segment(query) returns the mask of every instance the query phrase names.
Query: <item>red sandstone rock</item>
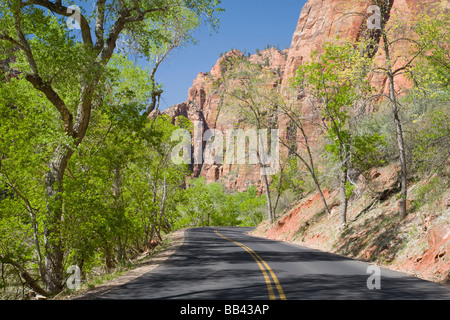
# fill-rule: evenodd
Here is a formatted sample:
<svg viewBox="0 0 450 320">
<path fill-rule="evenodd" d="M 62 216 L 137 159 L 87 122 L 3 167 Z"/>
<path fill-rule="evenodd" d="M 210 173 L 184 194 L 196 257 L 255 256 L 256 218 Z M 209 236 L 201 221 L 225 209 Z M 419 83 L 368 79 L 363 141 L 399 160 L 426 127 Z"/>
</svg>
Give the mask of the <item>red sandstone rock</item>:
<svg viewBox="0 0 450 320">
<path fill-rule="evenodd" d="M 369 4 L 363 1 L 313 0 L 309 0 L 302 9 L 290 48 L 283 79 L 283 86 L 288 87 L 290 78 L 294 76 L 298 66 L 308 60 L 312 52 L 321 49 L 324 43 L 336 40 L 337 35 L 340 39 L 357 40 L 361 30 L 367 27 L 367 21 L 361 14 L 368 15 L 367 11 Z M 422 10 L 425 5 L 432 3 L 438 3 L 440 0 L 394 0 L 391 11 L 391 18 L 395 16 L 401 17 L 403 21 L 412 21 L 411 17 L 416 13 Z M 384 76 L 373 80 L 375 86 L 379 88 L 382 85 L 388 85 Z M 400 45 L 397 53 L 393 53 L 395 63 L 400 64 L 400 53 L 404 53 L 404 48 Z M 387 26 L 388 28 L 394 23 L 390 21 Z"/>
<path fill-rule="evenodd" d="M 429 232 L 428 233 L 428 242 L 431 248 L 432 247 L 437 247 L 443 245 L 449 248 L 450 250 L 450 225 L 438 225 L 438 226 L 430 228 Z"/>
<path fill-rule="evenodd" d="M 273 48 L 261 51 L 248 57 L 250 61 L 265 65 L 279 75 L 282 89 L 287 90 L 298 66 L 307 61 L 313 51 L 320 50 L 325 42 L 336 41 L 337 35 L 342 39 L 356 40 L 362 29 L 367 28 L 366 21 L 362 14 L 367 14 L 368 3 L 363 1 L 309 0 L 302 9 L 292 40 L 290 49 L 281 52 Z M 237 119 L 219 112 L 220 98 L 211 88 L 211 80 L 222 77 L 225 71 L 226 63 L 230 58 L 244 55 L 238 50 L 233 50 L 221 57 L 208 73 L 199 73 L 188 93 L 188 98 L 186 102 L 167 109 L 164 113 L 176 117 L 182 115 L 193 121 L 205 121 L 205 129 L 218 129 L 223 131 L 234 126 Z M 221 166 L 220 168 L 208 166 L 197 167 L 195 175 L 205 176 L 209 182 L 217 178 L 233 188 L 244 189 L 246 185 L 259 180 L 259 168 L 255 167 L 251 170 L 246 170 L 242 168 Z M 396 11 L 406 21 L 425 4 L 439 2 L 439 0 L 394 0 L 391 12 L 391 18 Z M 386 77 L 381 75 L 372 78 L 371 83 L 381 92 L 387 92 L 387 85 Z M 399 44 L 399 52 L 393 53 L 394 67 L 401 65 L 402 61 L 399 54 L 405 54 L 405 48 Z M 314 128 L 306 128 L 310 141 L 314 145 L 319 137 L 318 131 Z M 281 136 L 285 136 L 288 123 L 286 118 L 280 117 L 278 124 Z M 297 101 L 296 106 L 306 115 L 312 115 L 307 103 Z M 409 85 L 406 80 L 397 79 L 397 90 Z M 384 57 L 380 50 L 376 58 L 381 64 Z M 294 94 L 289 99 L 299 100 Z M 359 14 L 343 15 L 350 12 Z M 374 111 L 369 109 L 365 112 Z"/>
</svg>

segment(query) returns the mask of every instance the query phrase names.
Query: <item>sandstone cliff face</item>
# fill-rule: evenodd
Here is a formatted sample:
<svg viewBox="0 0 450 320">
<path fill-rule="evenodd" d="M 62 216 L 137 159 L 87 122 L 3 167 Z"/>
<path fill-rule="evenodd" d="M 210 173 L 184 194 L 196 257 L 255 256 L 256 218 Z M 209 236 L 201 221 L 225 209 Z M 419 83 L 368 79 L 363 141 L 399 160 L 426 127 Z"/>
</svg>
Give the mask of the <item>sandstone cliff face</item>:
<svg viewBox="0 0 450 320">
<path fill-rule="evenodd" d="M 290 78 L 294 76 L 297 69 L 302 63 L 308 59 L 313 51 L 320 50 L 324 43 L 333 39 L 338 35 L 342 37 L 355 38 L 362 23 L 363 19 L 361 16 L 352 16 L 344 19 L 340 19 L 347 6 L 348 11 L 362 12 L 363 4 L 358 1 L 349 1 L 329 0 L 325 1 L 319 0 L 309 0 L 304 6 L 301 12 L 296 29 L 294 33 L 290 48 L 283 79 L 283 87 L 288 86 Z M 354 3 L 357 7 L 349 7 L 350 2 Z"/>
<path fill-rule="evenodd" d="M 373 12 L 368 11 L 369 6 L 374 5 L 382 6 L 385 2 L 390 9 L 390 13 L 385 13 L 385 18 L 389 20 L 387 28 L 392 27 L 393 22 L 391 18 L 398 15 L 404 22 L 411 21 L 414 15 L 430 4 L 439 3 L 439 0 L 376 0 L 370 1 L 348 0 L 344 1 L 334 0 L 309 0 L 302 9 L 296 29 L 294 33 L 287 61 L 283 79 L 283 87 L 288 87 L 290 79 L 301 64 L 308 60 L 312 52 L 316 50 L 320 51 L 324 43 L 332 41 L 336 41 L 337 37 L 344 40 L 358 40 L 363 32 L 368 29 L 367 18 L 371 16 Z M 382 76 L 371 81 L 373 85 L 381 90 L 387 90 L 386 78 Z M 399 42 L 397 52 L 393 54 L 394 64 L 400 62 L 400 56 L 404 51 L 406 44 Z M 406 79 L 399 82 L 407 86 Z M 382 57 L 377 57 L 377 59 L 382 59 Z"/>
<path fill-rule="evenodd" d="M 280 84 L 284 72 L 288 50 L 280 51 L 274 48 L 271 48 L 246 57 L 238 50 L 234 50 L 227 53 L 221 57 L 208 73 L 199 73 L 188 93 L 187 101 L 166 109 L 163 113 L 175 119 L 180 116 L 188 118 L 191 122 L 198 121 L 203 123 L 202 133 L 209 129 L 214 129 L 221 130 L 225 136 L 227 130 L 234 128 L 235 124 L 239 119 L 228 113 L 225 115 L 220 111 L 221 97 L 212 89 L 212 80 L 222 78 L 227 59 L 228 60 L 237 57 L 247 59 L 252 63 L 257 63 L 270 69 L 278 75 Z M 193 177 L 205 177 L 208 182 L 220 181 L 227 187 L 231 189 L 244 190 L 253 184 L 262 192 L 262 183 L 260 175 L 260 167 L 252 165 L 227 165 L 217 164 L 211 165 L 204 164 L 200 165 L 192 165 Z M 206 143 L 203 143 L 203 149 Z"/>
<path fill-rule="evenodd" d="M 379 220 L 394 219 L 399 199 L 387 196 L 397 187 L 399 169 L 395 164 L 387 168 L 382 168 L 370 171 L 371 189 L 387 198 L 385 202 L 375 203 L 365 217 L 355 222 L 354 231 L 345 238 L 336 238 L 329 235 L 334 233 L 334 226 L 338 223 L 336 191 L 323 190 L 332 210 L 331 217 L 316 218 L 323 208 L 319 195 L 314 193 L 305 198 L 274 226 L 261 225 L 256 235 L 282 240 L 294 240 L 300 244 L 344 254 L 351 252 L 357 257 L 376 261 L 377 256 L 388 261 L 395 260 L 391 266 L 398 270 L 417 273 L 427 279 L 449 283 L 450 251 L 450 226 L 447 219 L 444 223 L 431 224 L 430 212 L 425 214 L 425 226 L 428 230 L 422 234 L 426 239 L 415 240 L 427 243 L 426 250 L 418 253 L 413 242 L 411 246 L 402 256 L 398 257 L 398 250 L 404 244 L 402 236 L 415 228 L 422 228 L 424 223 L 418 214 L 415 219 L 408 219 L 405 223 L 383 224 Z M 251 62 L 264 64 L 279 74 L 282 89 L 287 91 L 290 81 L 298 67 L 307 61 L 313 51 L 320 50 L 326 42 L 334 41 L 338 35 L 341 39 L 358 40 L 367 28 L 367 19 L 360 14 L 367 14 L 367 6 L 385 1 L 389 3 L 390 12 L 385 14 L 390 17 L 398 16 L 407 21 L 426 4 L 439 2 L 439 0 L 375 0 L 371 1 L 347 0 L 309 0 L 303 7 L 292 40 L 290 49 L 283 52 L 273 49 L 263 51 L 248 58 Z M 175 118 L 182 115 L 193 121 L 204 121 L 205 125 L 203 130 L 216 128 L 223 131 L 234 126 L 236 118 L 219 114 L 220 98 L 212 90 L 209 79 L 222 77 L 224 73 L 222 62 L 230 57 L 244 55 L 236 50 L 222 56 L 209 73 L 200 73 L 189 90 L 187 101 L 163 112 Z M 218 165 L 193 166 L 193 175 L 206 177 L 208 182 L 221 181 L 228 188 L 242 190 L 252 184 L 263 190 L 258 168 L 254 166 Z M 349 207 L 349 220 L 356 219 L 367 206 L 366 198 L 362 197 Z M 381 75 L 371 79 L 371 83 L 380 92 L 387 92 L 387 78 Z M 393 54 L 394 68 L 401 65 L 405 44 L 398 43 Z M 290 101 L 308 115 L 308 104 L 294 93 L 290 92 Z M 447 192 L 441 205 L 448 214 L 450 206 L 450 196 Z M 278 126 L 282 133 L 288 125 L 288 120 L 279 117 Z M 373 53 L 376 61 L 383 63 L 383 54 L 381 50 Z M 408 88 L 408 80 L 400 80 L 396 89 L 400 91 L 401 87 Z M 314 145 L 315 136 L 312 128 L 308 128 L 311 136 Z M 354 12 L 355 14 L 343 16 L 344 12 Z M 390 241 L 388 246 L 384 245 L 388 236 Z M 388 28 L 395 22 L 389 19 Z M 387 230 L 379 230 L 379 225 Z M 376 111 L 368 109 L 364 112 Z"/>
<path fill-rule="evenodd" d="M 396 13 L 401 13 L 402 17 L 407 20 L 425 4 L 439 2 L 439 0 L 375 0 L 371 2 L 352 0 L 343 1 L 335 0 L 309 0 L 304 6 L 301 11 L 297 26 L 293 35 L 291 46 L 289 50 L 280 51 L 273 48 L 259 52 L 248 57 L 249 61 L 269 67 L 280 76 L 281 89 L 287 91 L 290 81 L 298 67 L 308 59 L 313 51 L 320 50 L 326 42 L 335 41 L 337 36 L 341 39 L 357 40 L 367 28 L 368 6 L 374 4 L 380 4 L 386 2 L 391 9 L 389 13 L 385 13 L 388 18 Z M 231 57 L 244 55 L 238 50 L 233 50 L 221 57 L 214 66 L 209 73 L 199 73 L 188 93 L 187 101 L 167 109 L 164 113 L 175 118 L 182 115 L 193 121 L 204 121 L 203 130 L 214 129 L 225 130 L 231 128 L 236 120 L 232 116 L 219 114 L 220 104 L 220 97 L 214 93 L 211 87 L 211 79 L 222 78 L 224 70 L 223 62 Z M 261 185 L 259 173 L 259 168 L 229 165 L 208 165 L 198 165 L 193 167 L 194 177 L 202 176 L 206 177 L 208 182 L 221 180 L 228 188 L 241 190 L 252 184 Z M 290 91 L 289 99 L 306 114 L 310 113 L 307 103 Z M 387 92 L 387 79 L 383 76 L 378 76 L 371 79 L 372 84 L 381 92 Z M 280 117 L 278 124 L 282 136 L 286 134 L 288 121 Z M 400 85 L 408 86 L 407 80 L 399 81 Z M 383 59 L 381 52 L 374 59 Z M 399 53 L 404 49 L 399 44 Z M 370 109 L 363 111 L 368 112 L 375 111 Z M 314 132 L 310 132 L 314 141 Z M 400 59 L 393 62 L 398 63 Z"/>
</svg>

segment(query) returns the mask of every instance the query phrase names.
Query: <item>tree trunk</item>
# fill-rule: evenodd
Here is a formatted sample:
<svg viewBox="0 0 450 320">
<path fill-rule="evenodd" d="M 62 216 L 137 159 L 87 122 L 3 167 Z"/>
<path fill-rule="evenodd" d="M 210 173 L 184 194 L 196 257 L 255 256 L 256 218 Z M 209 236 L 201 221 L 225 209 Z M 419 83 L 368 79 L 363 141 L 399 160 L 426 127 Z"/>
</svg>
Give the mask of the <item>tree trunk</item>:
<svg viewBox="0 0 450 320">
<path fill-rule="evenodd" d="M 267 165 L 266 161 L 263 161 L 262 157 L 265 157 L 267 154 L 265 150 L 264 141 L 261 132 L 261 125 L 258 113 L 254 111 L 255 116 L 257 121 L 258 137 L 259 147 L 257 151 L 258 160 L 260 166 L 265 166 Z M 264 184 L 267 202 L 267 210 L 269 222 L 272 225 L 275 219 L 275 215 L 273 211 L 273 207 L 270 195 L 270 186 L 267 175 L 267 173 L 264 169 L 262 176 Z M 271 145 L 270 141 L 267 142 Z"/>
<path fill-rule="evenodd" d="M 162 223 L 164 218 L 165 210 L 165 204 L 167 197 L 167 188 L 166 175 L 164 175 L 163 188 L 163 193 L 161 201 L 160 210 L 160 214 L 158 226 L 158 237 L 160 241 L 163 241 L 161 234 Z"/>
<path fill-rule="evenodd" d="M 67 146 L 59 145 L 55 151 L 53 159 L 49 164 L 49 170 L 46 176 L 45 182 L 47 201 L 47 215 L 44 224 L 45 265 L 44 268 L 46 290 L 51 293 L 56 293 L 62 290 L 63 286 L 63 248 L 61 236 L 61 225 L 63 216 L 62 211 L 62 202 L 63 180 L 64 172 L 67 166 L 67 162 L 73 153 Z"/>
<path fill-rule="evenodd" d="M 284 109 L 285 113 L 296 127 L 300 130 L 304 140 L 306 149 L 307 150 L 309 163 L 302 157 L 296 149 L 296 145 L 294 146 L 290 146 L 289 143 L 290 142 L 286 143 L 280 138 L 281 143 L 288 148 L 288 150 L 294 154 L 306 167 L 310 173 L 316 187 L 321 197 L 326 213 L 329 215 L 331 214 L 325 197 L 323 193 L 318 180 L 315 173 L 315 168 L 314 161 L 312 153 L 310 146 L 308 137 L 303 127 L 301 120 L 298 116 L 291 114 L 289 110 Z"/>
<path fill-rule="evenodd" d="M 45 272 L 43 264 L 42 252 L 41 250 L 39 238 L 38 222 L 37 222 L 35 210 L 31 204 L 28 198 L 19 191 L 17 187 L 13 184 L 9 178 L 8 174 L 6 172 L 2 172 L 7 181 L 7 186 L 11 188 L 17 196 L 19 196 L 25 203 L 27 209 L 30 215 L 31 223 L 33 231 L 33 237 L 37 253 L 38 263 L 39 272 L 41 279 L 45 279 Z M 0 165 L 1 168 L 1 162 Z"/>
<path fill-rule="evenodd" d="M 19 271 L 20 275 L 24 280 L 27 285 L 37 293 L 46 296 L 50 295 L 49 294 L 45 289 L 41 288 L 37 281 L 18 263 L 8 257 L 4 257 L 0 255 L 0 264 L 8 264 L 12 266 Z"/>
<path fill-rule="evenodd" d="M 345 228 L 347 221 L 347 217 L 348 199 L 347 192 L 346 188 L 348 179 L 348 173 L 349 161 L 348 157 L 349 153 L 347 150 L 346 142 L 341 139 L 341 135 L 339 133 L 340 148 L 339 148 L 341 168 L 340 187 L 340 198 L 341 202 L 340 223 L 342 228 Z"/>
<path fill-rule="evenodd" d="M 401 172 L 401 187 L 400 212 L 402 217 L 405 218 L 407 217 L 407 206 L 406 202 L 407 198 L 407 168 L 405 151 L 402 124 L 398 112 L 398 108 L 395 103 L 395 108 L 393 105 L 393 113 L 396 126 L 396 130 L 398 147 L 400 156 Z"/>
<path fill-rule="evenodd" d="M 115 164 L 113 170 L 113 175 L 114 179 L 113 182 L 112 189 L 114 200 L 114 215 L 116 215 L 118 219 L 119 225 L 123 221 L 125 213 L 124 212 L 124 207 L 122 193 L 122 185 L 123 181 L 122 176 L 122 169 L 121 164 Z M 118 233 L 116 238 L 117 240 L 117 256 L 119 261 L 125 261 L 126 259 L 125 245 L 126 241 L 126 235 L 124 240 L 122 237 L 122 233 Z"/>
<path fill-rule="evenodd" d="M 407 201 L 407 167 L 404 143 L 403 130 L 401 120 L 399 114 L 398 106 L 396 97 L 395 90 L 394 74 L 392 68 L 392 63 L 390 57 L 388 40 L 386 35 L 387 34 L 383 33 L 383 38 L 385 55 L 387 66 L 387 74 L 389 82 L 389 97 L 396 128 L 397 143 L 398 145 L 400 162 L 401 166 L 401 191 L 400 208 L 400 213 L 403 218 L 406 218 L 407 214 L 406 199 Z"/>
<path fill-rule="evenodd" d="M 315 173 L 315 168 L 312 154 L 307 135 L 303 127 L 304 126 L 300 126 L 300 129 L 305 142 L 306 147 L 308 154 L 310 164 L 309 164 L 308 168 L 310 168 L 310 172 L 314 182 L 321 197 L 326 212 L 329 216 L 331 214 L 325 197 L 323 193 L 318 180 Z"/>
<path fill-rule="evenodd" d="M 63 211 L 62 207 L 63 203 L 62 195 L 64 174 L 69 160 L 74 152 L 69 145 L 60 144 L 54 152 L 52 160 L 49 163 L 49 170 L 45 179 L 45 184 L 47 200 L 47 216 L 44 223 L 45 266 L 45 281 L 47 292 L 56 293 L 62 290 L 64 281 L 63 258 L 64 253 L 61 236 L 61 225 L 63 218 Z M 90 119 L 92 101 L 93 99 L 93 93 L 98 83 L 100 75 L 96 75 L 89 84 L 82 85 L 81 95 L 82 95 L 78 108 L 76 121 L 73 127 L 66 124 L 67 121 L 63 118 L 65 125 L 65 132 L 67 136 L 74 139 L 75 146 L 78 146 L 82 141 L 86 133 Z M 69 123 L 71 123 L 72 116 L 69 111 Z M 38 85 L 38 89 L 41 89 Z"/>
<path fill-rule="evenodd" d="M 270 195 L 269 183 L 268 180 L 267 175 L 263 175 L 263 179 L 264 183 L 266 196 L 267 200 L 267 206 L 269 222 L 271 225 L 274 221 L 274 214 L 272 206 L 272 203 Z"/>
<path fill-rule="evenodd" d="M 316 177 L 315 172 L 314 174 L 312 170 L 311 174 L 315 185 L 321 197 L 324 208 L 327 214 L 327 215 L 331 215 L 331 213 L 330 211 L 325 197 L 320 186 L 319 182 Z"/>
<path fill-rule="evenodd" d="M 109 272 L 114 268 L 113 258 L 111 254 L 111 250 L 110 249 L 107 241 L 106 240 L 104 241 L 105 259 L 106 271 Z"/>
<path fill-rule="evenodd" d="M 343 167 L 341 171 L 340 186 L 340 199 L 341 203 L 340 218 L 340 223 L 342 228 L 346 227 L 347 219 L 347 215 L 348 201 L 346 189 L 347 177 L 347 168 Z"/>
</svg>

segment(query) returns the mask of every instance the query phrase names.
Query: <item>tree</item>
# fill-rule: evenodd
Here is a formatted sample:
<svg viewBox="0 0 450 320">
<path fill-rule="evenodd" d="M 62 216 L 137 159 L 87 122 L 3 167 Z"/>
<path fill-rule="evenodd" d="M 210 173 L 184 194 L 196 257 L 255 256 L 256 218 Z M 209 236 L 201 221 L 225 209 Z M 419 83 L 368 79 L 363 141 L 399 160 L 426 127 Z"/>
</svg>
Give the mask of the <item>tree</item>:
<svg viewBox="0 0 450 320">
<path fill-rule="evenodd" d="M 289 124 L 285 138 L 281 137 L 279 142 L 287 148 L 289 154 L 293 155 L 306 167 L 321 198 L 325 210 L 328 215 L 330 211 L 317 176 L 317 172 L 314 158 L 310 142 L 310 139 L 307 133 L 307 126 L 312 124 L 313 121 L 304 116 L 299 108 L 293 104 L 281 102 L 279 105 L 280 114 L 287 117 Z M 298 147 L 300 143 L 306 151 L 306 157 L 302 152 L 301 148 Z M 294 87 L 297 85 L 294 79 L 292 84 Z M 300 131 L 300 141 L 298 137 Z"/>
<path fill-rule="evenodd" d="M 61 232 L 61 244 L 65 265 L 77 265 L 84 275 L 98 266 L 98 261 L 103 260 L 108 271 L 150 244 L 150 231 L 160 234 L 166 220 L 160 217 L 170 217 L 166 199 L 174 194 L 173 189 L 182 186 L 188 170 L 182 166 L 165 166 L 154 179 L 147 180 L 147 173 L 152 171 L 170 151 L 170 134 L 178 127 L 162 117 L 152 122 L 141 116 L 151 93 L 149 74 L 121 56 L 114 56 L 108 68 L 108 94 L 91 118 L 92 127 L 69 161 L 62 195 L 64 220 L 59 225 Z M 0 113 L 2 120 L 0 131 L 0 184 L 6 188 L 0 199 L 0 231 L 1 235 L 0 258 L 6 274 L 2 279 L 7 283 L 15 273 L 8 270 L 16 270 L 28 287 L 41 294 L 49 293 L 40 287 L 44 268 L 44 253 L 45 192 L 42 179 L 46 172 L 46 164 L 52 153 L 52 145 L 57 141 L 59 125 L 53 121 L 53 110 L 45 107 L 45 100 L 37 94 L 28 82 L 13 78 L 8 82 L 0 83 Z M 156 201 L 151 202 L 152 198 L 149 192 L 154 190 L 158 193 Z M 160 197 L 161 189 L 165 190 L 166 197 Z M 153 189 L 156 180 L 158 189 Z"/>
<path fill-rule="evenodd" d="M 45 195 L 45 191 L 42 187 L 41 177 L 45 176 L 46 172 L 45 162 L 51 157 L 51 151 L 49 147 L 58 137 L 58 125 L 54 123 L 52 110 L 45 108 L 45 100 L 36 93 L 28 83 L 12 78 L 7 82 L 0 82 L 0 115 L 1 119 L 0 132 L 0 184 L 3 194 L 0 200 L 0 227 L 1 231 L 0 250 L 0 263 L 11 266 L 19 272 L 29 274 L 25 281 L 27 285 L 42 294 L 46 290 L 39 290 L 34 274 L 35 270 L 41 279 L 44 273 L 44 255 L 42 219 L 41 212 L 45 210 L 45 203 L 41 202 Z"/>
<path fill-rule="evenodd" d="M 142 251 L 149 247 L 156 234 L 160 239 L 166 220 L 166 198 L 173 193 L 172 188 L 182 186 L 187 169 L 180 166 L 170 166 L 169 157 L 171 132 L 177 128 L 168 118 L 161 116 L 151 122 L 141 116 L 146 107 L 144 103 L 151 94 L 151 74 L 135 66 L 123 56 L 114 56 L 110 66 L 109 92 L 114 92 L 97 111 L 91 121 L 93 127 L 70 161 L 68 168 L 70 175 L 64 182 L 65 196 L 65 234 L 74 235 L 66 241 L 66 248 L 74 253 L 72 264 L 88 266 L 92 257 L 91 249 L 100 247 L 108 270 L 125 261 L 135 250 Z"/>
<path fill-rule="evenodd" d="M 408 170 L 404 126 L 401 114 L 402 110 L 399 98 L 405 92 L 401 92 L 400 83 L 397 79 L 402 76 L 413 75 L 414 66 L 419 62 L 420 57 L 427 56 L 443 70 L 448 69 L 445 62 L 448 57 L 448 44 L 441 40 L 448 38 L 448 29 L 442 23 L 429 23 L 433 21 L 448 21 L 448 15 L 445 11 L 445 3 L 438 5 L 430 14 L 426 11 L 432 8 L 419 8 L 426 14 L 419 14 L 417 19 L 413 18 L 405 21 L 405 15 L 392 10 L 392 1 L 374 1 L 380 11 L 380 21 L 379 28 L 364 30 L 361 34 L 361 49 L 373 58 L 373 66 L 365 69 L 372 73 L 381 74 L 387 78 L 388 86 L 388 93 L 381 96 L 387 97 L 390 105 L 395 126 L 401 173 L 400 177 L 401 185 L 400 212 L 405 219 L 407 215 L 408 177 Z"/>
<path fill-rule="evenodd" d="M 221 226 L 235 226 L 241 223 L 239 216 L 239 202 L 235 202 L 236 197 L 234 195 L 227 193 L 222 184 L 218 183 L 211 183 L 207 184 L 205 178 L 189 179 L 189 185 L 183 196 L 184 200 L 177 204 L 177 210 L 181 216 L 178 222 L 179 227 L 198 227 Z"/>
<path fill-rule="evenodd" d="M 14 0 L 0 3 L 2 15 L 0 23 L 0 40 L 6 47 L 19 49 L 14 54 L 18 61 L 13 65 L 20 73 L 19 80 L 28 82 L 35 90 L 45 97 L 45 104 L 52 107 L 54 111 L 53 122 L 60 123 L 57 140 L 51 155 L 47 160 L 47 171 L 45 175 L 46 213 L 44 224 L 44 280 L 47 291 L 53 293 L 61 291 L 63 280 L 63 255 L 61 225 L 63 218 L 63 183 L 69 161 L 85 138 L 92 115 L 105 97 L 106 69 L 121 38 L 125 36 L 142 41 L 137 49 L 144 56 L 151 58 L 148 44 L 154 43 L 162 46 L 167 43 L 173 44 L 173 34 L 178 33 L 177 29 L 186 31 L 185 16 L 190 21 L 198 21 L 202 15 L 214 26 L 218 24 L 214 15 L 220 0 L 196 0 L 192 1 L 172 0 L 144 1 L 114 1 L 98 0 L 92 13 L 79 13 L 79 22 L 82 36 L 79 40 L 69 33 L 64 17 L 72 16 L 73 12 L 63 5 L 61 1 L 35 0 L 28 1 Z M 153 94 L 153 101 L 159 96 L 158 92 Z M 86 14 L 91 14 L 93 23 L 89 23 L 90 17 Z M 152 112 L 150 107 L 145 113 Z M 190 24 L 190 28 L 196 24 Z"/>
<path fill-rule="evenodd" d="M 151 219 L 153 219 L 152 228 L 148 237 L 149 241 L 156 235 L 162 241 L 162 230 L 169 231 L 173 228 L 173 222 L 168 222 L 174 219 L 170 216 L 169 212 L 176 212 L 176 197 L 177 189 L 184 191 L 186 180 L 190 173 L 188 165 L 175 165 L 171 160 L 171 153 L 176 143 L 171 141 L 172 133 L 181 127 L 177 125 L 172 124 L 172 119 L 167 116 L 158 116 L 151 126 L 151 131 L 147 131 L 147 135 L 156 133 L 156 137 L 157 141 L 148 140 L 147 136 L 143 149 L 139 154 L 139 160 L 136 164 L 136 169 L 139 170 L 135 174 L 145 177 L 142 184 L 138 186 L 133 182 L 141 180 L 137 177 L 129 181 L 129 187 L 135 194 L 139 194 L 141 201 L 145 203 L 147 198 L 152 199 L 151 203 L 147 205 L 139 204 L 139 208 L 144 212 L 154 205 L 153 210 L 150 214 Z M 182 124 L 187 124 L 188 119 L 179 117 L 178 122 Z"/>
<path fill-rule="evenodd" d="M 450 101 L 450 57 L 448 45 L 450 41 L 450 34 L 448 26 L 450 22 L 450 17 L 443 8 L 439 6 L 419 14 L 414 25 L 414 31 L 417 36 L 417 44 L 427 44 L 427 49 L 425 53 L 417 57 L 417 62 L 409 69 L 408 77 L 414 84 L 406 102 L 413 115 L 413 120 L 406 132 L 414 132 L 411 138 L 411 147 L 412 170 L 418 169 L 423 172 L 429 172 L 438 171 L 444 167 L 447 160 L 450 156 L 450 136 L 449 132 L 450 124 L 448 109 Z M 420 46 L 416 44 L 414 51 L 418 50 Z"/>
<path fill-rule="evenodd" d="M 272 177 L 271 189 L 271 193 L 274 195 L 275 199 L 273 207 L 275 213 L 280 207 L 280 200 L 286 193 L 291 192 L 297 197 L 301 198 L 304 191 L 303 187 L 304 183 L 302 173 L 298 169 L 298 163 L 296 155 L 288 155 L 285 159 L 281 160 L 280 169 L 277 174 Z"/>
<path fill-rule="evenodd" d="M 241 222 L 241 226 L 250 227 L 256 227 L 263 220 L 266 204 L 267 198 L 258 194 L 257 188 L 255 186 L 251 186 L 244 192 L 239 192 L 234 195 L 232 201 L 239 205 L 239 220 L 243 222 Z"/>
<path fill-rule="evenodd" d="M 294 79 L 294 83 L 308 99 L 321 122 L 328 141 L 324 149 L 331 154 L 332 161 L 338 164 L 340 173 L 339 180 L 340 199 L 341 203 L 340 222 L 342 226 L 346 226 L 348 201 L 352 188 L 348 178 L 349 170 L 353 164 L 354 158 L 361 160 L 365 158 L 365 154 L 376 150 L 376 145 L 383 139 L 379 135 L 360 137 L 354 137 L 349 124 L 349 119 L 358 102 L 364 100 L 371 91 L 371 87 L 361 75 L 360 68 L 367 63 L 354 48 L 351 44 L 325 44 L 321 53 L 316 52 L 312 54 L 311 61 L 299 66 Z"/>
<path fill-rule="evenodd" d="M 221 112 L 238 114 L 239 118 L 247 125 L 252 125 L 256 130 L 258 137 L 258 148 L 257 153 L 258 163 L 261 168 L 261 177 L 263 181 L 267 202 L 267 215 L 271 224 L 275 219 L 275 214 L 270 193 L 270 183 L 268 175 L 271 166 L 279 166 L 279 158 L 273 159 L 279 155 L 274 154 L 278 150 L 271 150 L 273 162 L 269 164 L 268 156 L 267 144 L 271 146 L 278 145 L 278 139 L 274 141 L 269 138 L 265 141 L 260 133 L 264 130 L 276 130 L 277 124 L 277 105 L 274 99 L 279 81 L 276 74 L 269 68 L 256 63 L 252 63 L 242 55 L 233 55 L 224 60 L 224 76 L 220 79 L 216 79 L 214 83 L 216 92 L 221 96 Z M 249 146 L 250 149 L 256 150 L 256 146 Z"/>
</svg>

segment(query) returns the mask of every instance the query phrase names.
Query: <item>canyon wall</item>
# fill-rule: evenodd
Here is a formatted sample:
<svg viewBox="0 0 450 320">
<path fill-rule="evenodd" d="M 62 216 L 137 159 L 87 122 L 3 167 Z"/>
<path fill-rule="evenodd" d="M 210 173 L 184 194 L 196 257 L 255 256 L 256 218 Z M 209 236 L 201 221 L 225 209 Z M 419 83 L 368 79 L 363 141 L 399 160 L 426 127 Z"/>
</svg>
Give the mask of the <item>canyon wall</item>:
<svg viewBox="0 0 450 320">
<path fill-rule="evenodd" d="M 233 50 L 223 55 L 212 68 L 209 73 L 199 73 L 188 93 L 187 101 L 171 107 L 163 111 L 162 113 L 171 117 L 176 121 L 179 116 L 183 116 L 187 118 L 192 122 L 200 120 L 203 124 L 203 133 L 209 129 L 214 129 L 221 130 L 225 136 L 227 130 L 235 128 L 235 124 L 239 121 L 238 117 L 229 113 L 225 114 L 221 108 L 221 98 L 219 94 L 213 90 L 213 80 L 222 77 L 225 70 L 226 62 L 236 57 L 247 59 L 252 63 L 258 63 L 271 70 L 278 75 L 281 84 L 288 54 L 288 50 L 281 51 L 274 48 L 258 51 L 260 52 L 245 57 L 242 52 L 238 50 Z M 254 185 L 262 192 L 262 183 L 259 166 L 251 165 L 223 164 L 217 164 L 211 165 L 205 164 L 195 165 L 192 165 L 193 177 L 205 177 L 208 182 L 221 181 L 227 188 L 239 190 L 245 190 L 250 186 Z M 154 116 L 162 112 L 155 112 L 150 115 Z M 203 149 L 206 143 L 203 143 Z"/>
<path fill-rule="evenodd" d="M 280 89 L 286 91 L 292 104 L 306 114 L 311 113 L 308 104 L 289 89 L 290 81 L 298 67 L 308 59 L 314 50 L 320 51 L 325 42 L 335 41 L 337 37 L 342 40 L 357 40 L 367 35 L 366 31 L 368 27 L 367 20 L 372 14 L 367 8 L 372 4 L 385 5 L 389 9 L 382 13 L 387 20 L 392 16 L 400 16 L 404 19 L 408 20 L 426 4 L 439 2 L 439 0 L 375 0 L 371 2 L 356 0 L 309 0 L 303 7 L 289 49 L 280 52 L 274 48 L 261 51 L 247 57 L 250 61 L 266 65 L 279 75 L 281 84 Z M 180 114 L 192 121 L 200 121 L 204 123 L 203 130 L 212 129 L 226 130 L 232 128 L 237 119 L 232 116 L 220 114 L 220 98 L 211 88 L 211 79 L 222 78 L 224 70 L 224 60 L 234 56 L 245 56 L 238 50 L 232 50 L 221 57 L 208 73 L 199 73 L 188 93 L 187 100 L 162 112 L 176 119 Z M 217 165 L 194 165 L 192 169 L 195 177 L 202 176 L 206 178 L 208 182 L 219 181 L 224 183 L 228 188 L 242 190 L 251 185 L 255 185 L 262 189 L 261 180 L 258 166 Z M 371 79 L 371 83 L 381 92 L 387 92 L 387 78 L 381 74 Z M 278 125 L 282 136 L 287 134 L 288 121 L 280 116 Z M 401 63 L 401 55 L 404 50 L 404 44 L 398 44 L 398 55 L 393 54 L 395 67 L 396 63 Z M 382 64 L 382 52 L 376 48 L 373 53 L 375 59 L 379 59 Z M 397 81 L 402 86 L 408 87 L 408 80 Z M 372 37 L 381 37 L 376 31 L 368 34 Z M 362 112 L 375 112 L 370 107 Z M 316 137 L 314 132 L 310 132 L 313 142 Z M 397 87 L 398 92 L 403 88 Z"/>
</svg>

